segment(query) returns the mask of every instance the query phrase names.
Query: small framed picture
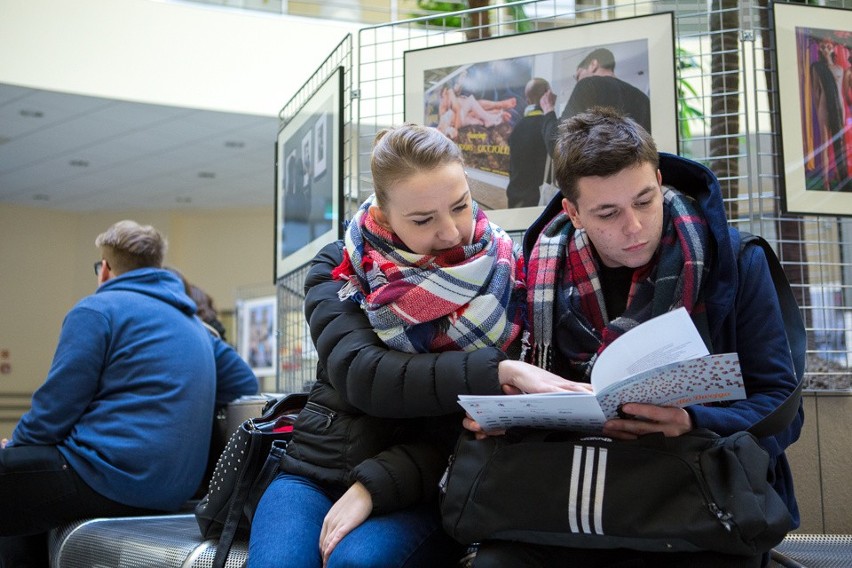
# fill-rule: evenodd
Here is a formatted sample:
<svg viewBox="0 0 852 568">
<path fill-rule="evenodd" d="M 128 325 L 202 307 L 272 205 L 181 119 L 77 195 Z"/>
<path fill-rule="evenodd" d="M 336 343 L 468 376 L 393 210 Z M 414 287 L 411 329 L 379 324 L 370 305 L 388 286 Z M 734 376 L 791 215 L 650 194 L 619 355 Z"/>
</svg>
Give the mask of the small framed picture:
<svg viewBox="0 0 852 568">
<path fill-rule="evenodd" d="M 261 377 L 275 375 L 277 366 L 277 300 L 275 295 L 240 301 L 237 306 L 239 331 L 238 338 L 238 351 L 240 355 L 252 369 L 256 376 Z"/>
</svg>

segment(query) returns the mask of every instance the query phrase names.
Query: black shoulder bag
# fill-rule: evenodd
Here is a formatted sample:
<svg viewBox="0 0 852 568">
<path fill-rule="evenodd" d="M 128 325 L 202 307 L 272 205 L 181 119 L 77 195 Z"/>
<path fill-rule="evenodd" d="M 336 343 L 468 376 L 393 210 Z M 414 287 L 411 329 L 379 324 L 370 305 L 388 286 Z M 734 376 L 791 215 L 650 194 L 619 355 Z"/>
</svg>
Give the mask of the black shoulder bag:
<svg viewBox="0 0 852 568">
<path fill-rule="evenodd" d="M 248 419 L 232 434 L 214 469 L 207 493 L 195 508 L 195 515 L 203 538 L 208 539 L 218 538 L 216 553 L 211 568 L 223 568 L 236 536 L 246 536 L 256 507 L 263 493 L 276 474 L 280 459 L 292 434 L 292 426 L 298 414 L 305 405 L 308 395 L 304 393 L 294 393 L 270 403 L 259 418 Z"/>
<path fill-rule="evenodd" d="M 622 441 L 599 436 L 537 430 L 510 431 L 507 435 L 477 440 L 468 432 L 460 438 L 447 476 L 441 505 L 444 528 L 457 540 L 466 544 L 493 539 L 582 548 L 625 548 L 649 551 L 716 551 L 728 554 L 755 555 L 767 551 L 780 542 L 792 526 L 788 510 L 767 479 L 769 456 L 756 440 L 784 430 L 794 418 L 800 406 L 805 354 L 805 330 L 796 301 L 774 252 L 762 238 L 745 234 L 742 248 L 753 242 L 765 250 L 779 299 L 799 387 L 775 411 L 747 430 L 724 438 L 703 428 L 671 439 L 658 434 Z M 546 506 L 530 508 L 526 495 L 539 495 Z"/>
</svg>

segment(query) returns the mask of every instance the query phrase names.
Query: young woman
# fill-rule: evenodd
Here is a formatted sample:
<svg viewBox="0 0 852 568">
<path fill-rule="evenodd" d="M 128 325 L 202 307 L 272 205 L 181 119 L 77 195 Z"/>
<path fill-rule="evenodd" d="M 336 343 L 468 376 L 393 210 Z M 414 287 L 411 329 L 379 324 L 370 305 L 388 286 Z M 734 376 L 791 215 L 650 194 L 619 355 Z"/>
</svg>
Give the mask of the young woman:
<svg viewBox="0 0 852 568">
<path fill-rule="evenodd" d="M 508 235 L 490 223 L 472 199 L 459 148 L 435 128 L 407 125 L 378 133 L 370 162 L 376 194 L 366 200 L 348 226 L 341 262 L 340 243 L 322 250 L 307 280 L 306 314 L 321 361 L 307 407 L 299 416 L 279 474 L 266 491 L 254 516 L 249 549 L 249 568 L 302 566 L 447 566 L 459 558 L 459 547 L 442 532 L 437 506 L 438 484 L 461 424 L 457 395 L 463 392 L 499 394 L 501 382 L 516 382 L 514 372 L 498 378 L 504 350 L 519 337 L 524 295 L 516 246 Z M 330 278 L 325 268 L 331 257 L 338 260 Z M 368 368 L 353 380 L 349 370 Z M 556 390 L 556 386 L 546 385 L 533 390 Z"/>
</svg>

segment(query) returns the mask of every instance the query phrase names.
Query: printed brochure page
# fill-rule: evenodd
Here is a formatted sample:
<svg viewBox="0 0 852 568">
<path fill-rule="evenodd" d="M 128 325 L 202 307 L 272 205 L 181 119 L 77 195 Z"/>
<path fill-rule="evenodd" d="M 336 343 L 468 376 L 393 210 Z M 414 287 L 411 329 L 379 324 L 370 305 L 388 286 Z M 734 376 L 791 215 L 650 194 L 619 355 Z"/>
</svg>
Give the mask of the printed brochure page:
<svg viewBox="0 0 852 568">
<path fill-rule="evenodd" d="M 693 404 L 746 398 L 737 353 L 729 353 L 710 355 L 691 319 L 683 307 L 650 320 L 630 330 L 614 341 L 601 353 L 592 371 L 591 379 L 595 394 L 566 392 L 557 393 L 486 396 L 459 395 L 459 403 L 485 430 L 499 430 L 515 426 L 592 431 L 599 431 L 606 420 L 616 417 L 620 406 L 628 401 L 682 407 Z"/>
</svg>

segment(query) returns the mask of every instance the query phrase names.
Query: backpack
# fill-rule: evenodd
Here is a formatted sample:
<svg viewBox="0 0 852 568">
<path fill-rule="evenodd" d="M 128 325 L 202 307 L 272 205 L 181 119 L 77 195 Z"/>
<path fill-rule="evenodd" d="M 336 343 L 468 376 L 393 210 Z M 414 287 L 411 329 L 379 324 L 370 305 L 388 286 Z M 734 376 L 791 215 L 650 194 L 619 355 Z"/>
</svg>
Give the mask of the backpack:
<svg viewBox="0 0 852 568">
<path fill-rule="evenodd" d="M 785 273 L 774 251 L 767 241 L 760 236 L 740 230 L 740 256 L 747 246 L 760 246 L 764 252 L 779 302 L 787 338 L 797 379 L 797 387 L 783 403 L 771 413 L 748 430 L 758 438 L 772 435 L 782 430 L 792 421 L 799 409 L 801 402 L 801 394 L 803 389 L 806 354 L 806 331 L 799 307 Z"/>
</svg>

